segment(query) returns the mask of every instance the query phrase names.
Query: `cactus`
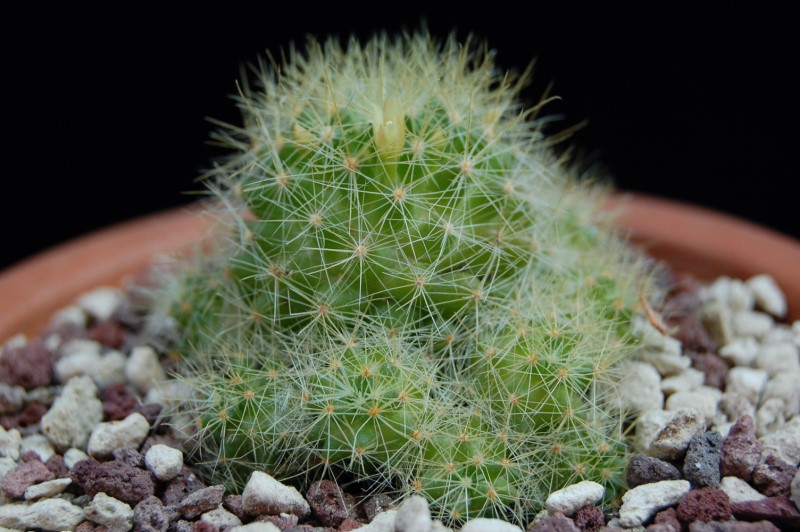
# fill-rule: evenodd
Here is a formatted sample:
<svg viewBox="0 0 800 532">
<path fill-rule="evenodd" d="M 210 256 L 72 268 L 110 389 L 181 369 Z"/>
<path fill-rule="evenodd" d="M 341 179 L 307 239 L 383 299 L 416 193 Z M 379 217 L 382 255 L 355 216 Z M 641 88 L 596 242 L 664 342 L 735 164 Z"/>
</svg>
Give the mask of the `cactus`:
<svg viewBox="0 0 800 532">
<path fill-rule="evenodd" d="M 255 67 L 256 80 L 243 83 L 237 100 L 245 118 L 243 127 L 223 126 L 215 137 L 234 152 L 211 171 L 208 181 L 221 208 L 221 226 L 210 252 L 199 253 L 190 267 L 171 271 L 155 296 L 160 317 L 169 316 L 178 333 L 174 346 L 183 359 L 179 374 L 194 390 L 180 407 L 197 418 L 195 458 L 212 478 L 240 490 L 249 471 L 260 468 L 301 486 L 318 477 L 346 477 L 398 492 L 427 496 L 440 517 L 456 522 L 478 516 L 496 516 L 522 522 L 541 507 L 549 491 L 588 478 L 606 484 L 609 501 L 618 492 L 624 463 L 623 420 L 613 400 L 620 362 L 634 350 L 638 340 L 630 325 L 641 299 L 654 293 L 650 265 L 611 231 L 600 206 L 603 190 L 581 179 L 574 167 L 555 153 L 538 114 L 545 101 L 526 109 L 518 99 L 528 77 L 497 72 L 490 53 L 473 44 L 410 34 L 393 40 L 384 35 L 364 43 L 310 42 L 304 52 L 292 49 L 285 63 Z"/>
</svg>

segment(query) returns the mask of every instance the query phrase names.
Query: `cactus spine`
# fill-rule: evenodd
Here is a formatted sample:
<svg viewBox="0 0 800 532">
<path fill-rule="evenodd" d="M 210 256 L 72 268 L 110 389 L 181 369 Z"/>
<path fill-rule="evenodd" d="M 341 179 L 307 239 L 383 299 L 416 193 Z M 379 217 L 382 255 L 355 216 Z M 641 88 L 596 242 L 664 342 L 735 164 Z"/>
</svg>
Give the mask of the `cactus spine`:
<svg viewBox="0 0 800 532">
<path fill-rule="evenodd" d="M 578 181 L 572 168 L 552 151 L 536 106 L 526 110 L 517 98 L 526 78 L 497 72 L 490 54 L 473 45 L 415 35 L 393 40 L 381 35 L 366 43 L 310 42 L 304 53 L 293 49 L 284 64 L 256 68 L 257 80 L 242 87 L 238 100 L 245 125 L 220 129 L 216 137 L 235 152 L 215 169 L 209 183 L 227 212 L 212 254 L 198 255 L 194 267 L 175 274 L 158 297 L 180 333 L 176 348 L 184 356 L 183 378 L 194 387 L 193 399 L 182 406 L 198 417 L 197 459 L 208 465 L 208 474 L 241 489 L 247 470 L 262 469 L 302 484 L 320 476 L 352 475 L 380 487 L 425 495 L 442 517 L 457 521 L 477 516 L 499 516 L 521 522 L 540 507 L 550 490 L 584 478 L 604 483 L 613 498 L 624 462 L 622 415 L 611 400 L 620 362 L 637 344 L 629 325 L 641 294 L 650 292 L 649 268 L 607 228 L 599 209 L 597 189 Z"/>
</svg>

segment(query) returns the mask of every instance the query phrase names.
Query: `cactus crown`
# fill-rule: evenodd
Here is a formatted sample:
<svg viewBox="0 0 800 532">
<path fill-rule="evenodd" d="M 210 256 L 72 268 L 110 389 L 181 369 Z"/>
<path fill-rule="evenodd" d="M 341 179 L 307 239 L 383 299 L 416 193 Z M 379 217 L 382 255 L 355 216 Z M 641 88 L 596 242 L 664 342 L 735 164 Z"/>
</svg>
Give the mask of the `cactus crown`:
<svg viewBox="0 0 800 532">
<path fill-rule="evenodd" d="M 197 459 L 208 465 L 208 475 L 239 488 L 254 468 L 302 483 L 323 476 L 342 476 L 371 481 L 373 487 L 426 495 L 440 516 L 456 521 L 485 514 L 523 521 L 552 490 L 581 478 L 603 482 L 612 498 L 623 466 L 622 417 L 611 400 L 620 362 L 637 344 L 629 325 L 640 295 L 650 292 L 649 268 L 602 222 L 596 188 L 577 180 L 574 170 L 552 151 L 534 107 L 526 110 L 517 97 L 527 78 L 497 72 L 490 52 L 450 38 L 440 43 L 423 34 L 391 39 L 384 35 L 365 43 L 310 42 L 303 53 L 293 48 L 284 64 L 259 65 L 255 82 L 243 86 L 237 100 L 245 118 L 243 127 L 225 126 L 215 136 L 235 153 L 212 171 L 211 188 L 227 211 L 214 249 L 164 282 L 158 306 L 173 319 L 180 334 L 176 347 L 185 361 L 180 373 L 195 391 L 180 407 L 198 419 Z"/>
</svg>

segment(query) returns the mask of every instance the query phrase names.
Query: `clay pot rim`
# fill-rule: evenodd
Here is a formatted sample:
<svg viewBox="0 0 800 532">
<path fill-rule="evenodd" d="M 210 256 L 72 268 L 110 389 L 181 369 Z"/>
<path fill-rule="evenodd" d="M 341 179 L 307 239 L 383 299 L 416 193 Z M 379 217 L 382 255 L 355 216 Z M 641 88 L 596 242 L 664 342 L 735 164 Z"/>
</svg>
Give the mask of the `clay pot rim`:
<svg viewBox="0 0 800 532">
<path fill-rule="evenodd" d="M 19 331 L 31 335 L 47 323 L 52 313 L 73 301 L 76 296 L 97 286 L 108 285 L 118 286 L 147 268 L 157 255 L 184 249 L 202 238 L 212 225 L 195 205 L 155 213 L 105 228 L 49 249 L 0 272 L 0 343 Z M 743 219 L 678 201 L 631 193 L 615 195 L 609 202 L 609 207 L 619 210 L 617 225 L 656 258 L 667 260 L 675 269 L 690 271 L 705 280 L 724 274 L 734 277 L 745 278 L 761 273 L 770 273 L 787 295 L 791 320 L 800 318 L 800 276 L 796 273 L 800 260 L 800 241 Z"/>
</svg>

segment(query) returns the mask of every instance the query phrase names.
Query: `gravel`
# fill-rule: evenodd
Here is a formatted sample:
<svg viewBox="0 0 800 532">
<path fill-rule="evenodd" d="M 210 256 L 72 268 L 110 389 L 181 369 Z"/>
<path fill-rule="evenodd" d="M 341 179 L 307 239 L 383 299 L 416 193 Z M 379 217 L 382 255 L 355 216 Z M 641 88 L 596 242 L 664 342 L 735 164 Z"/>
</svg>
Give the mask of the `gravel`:
<svg viewBox="0 0 800 532">
<path fill-rule="evenodd" d="M 363 495 L 328 480 L 314 482 L 305 495 L 260 471 L 254 472 L 242 495 L 230 493 L 222 486 L 207 486 L 195 475 L 178 433 L 171 433 L 160 412 L 170 399 L 187 393 L 180 383 L 167 379 L 168 356 L 143 343 L 131 321 L 128 297 L 121 289 L 104 287 L 89 292 L 55 314 L 40 338 L 13 337 L 0 347 L 0 528 L 19 530 L 265 531 L 270 530 L 397 532 L 443 532 L 451 529 L 433 519 L 427 501 L 413 496 L 398 506 L 390 494 Z M 598 530 L 603 527 L 657 530 L 771 530 L 800 528 L 800 322 L 782 323 L 787 311 L 785 298 L 770 276 L 760 275 L 747 280 L 721 278 L 706 286 L 685 278 L 668 298 L 666 319 L 675 336 L 666 336 L 643 320 L 637 324 L 645 343 L 637 358 L 627 364 L 626 384 L 617 402 L 639 417 L 630 438 L 635 449 L 626 472 L 629 488 L 619 508 L 601 509 L 602 486 L 582 481 L 549 494 L 545 510 L 527 524 L 527 530 Z M 495 519 L 475 519 L 464 524 L 463 531 L 521 531 L 518 526 Z"/>
</svg>

